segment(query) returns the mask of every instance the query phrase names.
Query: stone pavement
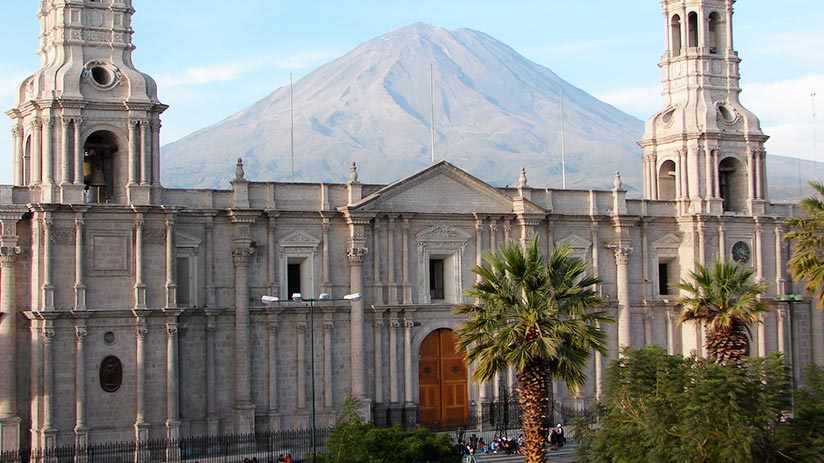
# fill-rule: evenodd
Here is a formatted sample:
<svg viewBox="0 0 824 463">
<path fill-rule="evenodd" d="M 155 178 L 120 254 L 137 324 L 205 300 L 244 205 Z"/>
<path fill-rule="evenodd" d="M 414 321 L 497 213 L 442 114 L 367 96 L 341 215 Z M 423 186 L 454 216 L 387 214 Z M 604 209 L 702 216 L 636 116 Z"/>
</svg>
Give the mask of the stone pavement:
<svg viewBox="0 0 824 463">
<path fill-rule="evenodd" d="M 556 451 L 547 451 L 547 463 L 575 463 L 575 456 L 574 445 L 569 445 L 569 444 Z M 478 463 L 514 463 L 523 462 L 523 456 L 519 455 L 508 455 L 503 453 L 495 454 L 490 453 L 486 454 L 475 455 Z"/>
</svg>

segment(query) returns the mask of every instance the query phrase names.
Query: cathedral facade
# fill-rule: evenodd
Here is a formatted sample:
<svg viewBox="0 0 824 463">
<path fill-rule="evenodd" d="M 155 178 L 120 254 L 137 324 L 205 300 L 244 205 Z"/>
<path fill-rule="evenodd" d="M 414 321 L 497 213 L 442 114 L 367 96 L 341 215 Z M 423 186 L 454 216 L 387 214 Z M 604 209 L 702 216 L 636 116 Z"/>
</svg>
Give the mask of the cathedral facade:
<svg viewBox="0 0 824 463">
<path fill-rule="evenodd" d="M 583 408 L 599 398 L 602 373 L 621 346 L 663 345 L 672 354 L 702 353 L 702 330 L 677 323 L 680 307 L 671 284 L 687 277 L 697 264 L 728 258 L 752 267 L 769 286 L 770 311 L 752 333 L 752 355 L 785 352 L 797 372 L 810 363 L 824 364 L 821 312 L 807 298 L 786 304 L 773 299 L 800 290 L 786 274 L 789 244 L 782 238 L 793 207 L 768 202 L 764 142 L 758 119 L 739 103 L 739 57 L 733 47 L 732 0 L 664 0 L 663 110 L 648 119 L 642 141 L 643 199 L 628 199 L 617 172 L 611 191 L 532 188 L 523 169 L 515 188 L 494 188 L 447 162 L 436 163 L 386 186 L 363 183 L 353 164 L 346 184 L 248 182 L 240 159 L 229 190 L 166 189 L 160 184 L 160 116 L 167 107 L 158 101 L 155 82 L 132 65 L 132 0 L 41 0 L 41 68 L 19 86 L 16 106 L 6 113 L 13 121 L 13 184 L 0 187 L 0 450 L 112 441 L 307 428 L 314 412 L 320 425 L 332 424 L 346 396 L 359 398 L 365 415 L 378 422 L 444 421 L 479 413 L 516 381 L 513 371 L 502 373 L 499 381 L 477 384 L 454 346 L 454 331 L 462 321 L 452 313 L 476 279 L 470 268 L 505 240 L 526 243 L 537 236 L 544 251 L 565 242 L 603 282 L 598 288 L 617 323 L 608 327 L 610 355 L 593 355 L 586 387 L 574 395 L 556 384 L 556 401 Z M 261 297 L 279 298 L 265 305 Z"/>
</svg>

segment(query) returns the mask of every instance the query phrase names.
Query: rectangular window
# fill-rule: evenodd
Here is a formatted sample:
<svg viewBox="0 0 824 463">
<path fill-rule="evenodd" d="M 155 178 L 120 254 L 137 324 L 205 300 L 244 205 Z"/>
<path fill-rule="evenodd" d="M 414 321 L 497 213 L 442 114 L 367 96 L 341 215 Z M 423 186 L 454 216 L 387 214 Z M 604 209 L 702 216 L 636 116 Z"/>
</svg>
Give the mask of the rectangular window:
<svg viewBox="0 0 824 463">
<path fill-rule="evenodd" d="M 659 262 L 658 267 L 658 271 L 659 295 L 670 295 L 669 280 L 669 272 L 668 263 L 664 262 Z"/>
<path fill-rule="evenodd" d="M 287 297 L 291 298 L 293 294 L 297 293 L 301 293 L 301 263 L 288 263 L 287 266 Z M 308 297 L 308 295 L 303 295 L 304 297 Z"/>
<path fill-rule="evenodd" d="M 429 272 L 430 300 L 441 300 L 445 299 L 444 268 L 444 259 L 430 259 L 429 264 Z"/>
<path fill-rule="evenodd" d="M 190 262 L 188 257 L 177 257 L 176 263 L 177 291 L 176 289 L 177 305 L 180 307 L 190 307 L 191 299 Z"/>
</svg>

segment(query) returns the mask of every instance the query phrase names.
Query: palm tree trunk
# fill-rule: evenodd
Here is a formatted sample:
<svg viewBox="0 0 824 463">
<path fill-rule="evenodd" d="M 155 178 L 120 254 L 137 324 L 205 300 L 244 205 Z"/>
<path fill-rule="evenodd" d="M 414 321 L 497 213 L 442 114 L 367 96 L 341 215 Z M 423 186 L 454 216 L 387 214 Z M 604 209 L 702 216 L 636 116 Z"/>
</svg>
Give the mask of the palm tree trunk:
<svg viewBox="0 0 824 463">
<path fill-rule="evenodd" d="M 544 362 L 536 361 L 529 364 L 518 375 L 518 385 L 519 405 L 521 409 L 522 428 L 524 435 L 524 443 L 521 449 L 525 463 L 544 463 L 546 458 L 546 443 L 547 431 L 545 427 L 545 418 L 548 411 L 549 398 L 548 397 L 550 380 L 546 366 Z"/>
</svg>

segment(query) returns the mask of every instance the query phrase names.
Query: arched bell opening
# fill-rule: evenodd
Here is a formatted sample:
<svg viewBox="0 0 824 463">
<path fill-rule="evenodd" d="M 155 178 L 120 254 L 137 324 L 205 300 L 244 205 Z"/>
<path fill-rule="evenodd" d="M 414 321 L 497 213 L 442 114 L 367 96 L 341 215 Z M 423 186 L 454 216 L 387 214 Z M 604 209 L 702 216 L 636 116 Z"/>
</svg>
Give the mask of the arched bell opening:
<svg viewBox="0 0 824 463">
<path fill-rule="evenodd" d="M 746 210 L 747 188 L 747 176 L 743 169 L 743 165 L 735 158 L 727 157 L 720 162 L 718 170 L 719 182 L 719 192 L 720 196 L 723 201 L 723 210 L 733 212 L 742 212 Z"/>
<path fill-rule="evenodd" d="M 85 195 L 88 202 L 104 203 L 111 202 L 114 196 L 115 165 L 114 161 L 118 148 L 116 138 L 112 132 L 103 130 L 92 133 L 84 142 L 84 175 Z"/>
<path fill-rule="evenodd" d="M 709 15 L 708 21 L 709 41 L 709 50 L 710 54 L 720 54 L 727 48 L 726 31 L 723 18 L 716 12 L 714 12 Z"/>
<path fill-rule="evenodd" d="M 676 199 L 676 167 L 674 161 L 668 160 L 662 163 L 658 171 L 658 200 L 672 200 Z"/>
<path fill-rule="evenodd" d="M 679 56 L 681 53 L 681 49 L 682 45 L 681 40 L 681 21 L 680 16 L 676 14 L 672 17 L 670 25 L 671 33 L 671 48 L 673 57 Z"/>
</svg>

